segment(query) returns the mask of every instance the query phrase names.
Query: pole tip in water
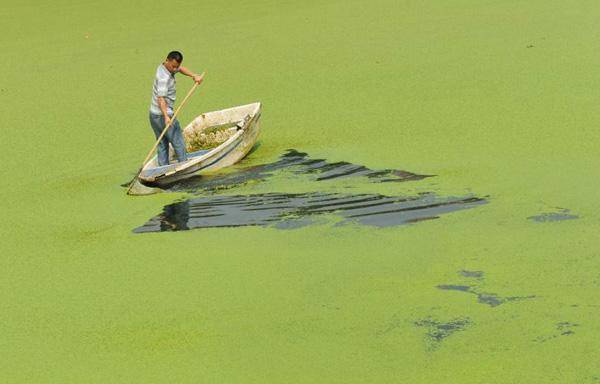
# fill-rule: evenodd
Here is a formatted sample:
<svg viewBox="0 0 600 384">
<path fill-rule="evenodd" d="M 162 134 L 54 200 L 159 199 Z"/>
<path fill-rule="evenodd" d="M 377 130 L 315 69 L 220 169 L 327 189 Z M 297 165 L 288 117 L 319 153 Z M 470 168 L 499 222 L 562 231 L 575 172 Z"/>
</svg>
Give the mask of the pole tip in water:
<svg viewBox="0 0 600 384">
<path fill-rule="evenodd" d="M 154 188 L 146 186 L 141 183 L 136 179 L 130 187 L 128 188 L 127 193 L 129 195 L 139 196 L 140 195 L 148 195 L 162 192 L 162 190 L 158 188 Z"/>
</svg>

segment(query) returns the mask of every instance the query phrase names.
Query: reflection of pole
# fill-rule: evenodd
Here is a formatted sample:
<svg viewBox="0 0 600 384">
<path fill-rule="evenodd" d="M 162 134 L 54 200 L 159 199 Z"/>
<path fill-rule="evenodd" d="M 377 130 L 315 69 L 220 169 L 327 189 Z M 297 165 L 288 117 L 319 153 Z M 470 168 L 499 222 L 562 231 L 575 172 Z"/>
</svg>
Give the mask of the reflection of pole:
<svg viewBox="0 0 600 384">
<path fill-rule="evenodd" d="M 188 224 L 190 213 L 190 208 L 189 201 L 186 201 L 178 203 L 172 204 L 165 207 L 160 219 L 160 231 L 172 231 L 187 230 L 189 229 Z"/>
</svg>

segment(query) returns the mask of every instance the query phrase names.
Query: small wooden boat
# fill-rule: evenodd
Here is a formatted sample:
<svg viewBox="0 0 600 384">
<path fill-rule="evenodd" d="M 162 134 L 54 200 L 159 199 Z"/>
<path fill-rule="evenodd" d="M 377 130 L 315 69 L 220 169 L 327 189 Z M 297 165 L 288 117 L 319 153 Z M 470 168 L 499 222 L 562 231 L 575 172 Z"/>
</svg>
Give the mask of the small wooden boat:
<svg viewBox="0 0 600 384">
<path fill-rule="evenodd" d="M 259 132 L 259 123 L 261 112 L 261 104 L 257 102 L 251 104 L 205 113 L 200 115 L 184 128 L 183 135 L 188 149 L 193 148 L 192 141 L 200 136 L 204 137 L 204 132 L 217 132 L 225 141 L 213 148 L 196 150 L 188 153 L 188 160 L 183 162 L 175 162 L 172 148 L 170 148 L 171 165 L 158 166 L 156 155 L 145 164 L 139 176 L 139 180 L 144 184 L 150 186 L 164 186 L 196 174 L 213 173 L 225 167 L 233 165 L 243 158 L 252 148 L 257 140 Z"/>
</svg>

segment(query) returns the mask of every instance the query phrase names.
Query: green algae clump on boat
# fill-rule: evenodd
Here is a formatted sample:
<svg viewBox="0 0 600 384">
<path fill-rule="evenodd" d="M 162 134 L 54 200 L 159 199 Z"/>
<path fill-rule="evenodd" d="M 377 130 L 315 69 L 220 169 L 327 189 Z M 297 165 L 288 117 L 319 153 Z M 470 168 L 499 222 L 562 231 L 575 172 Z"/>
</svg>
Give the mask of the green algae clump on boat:
<svg viewBox="0 0 600 384">
<path fill-rule="evenodd" d="M 223 143 L 236 133 L 236 128 L 215 127 L 217 128 L 211 128 L 201 131 L 192 131 L 183 135 L 186 143 L 186 150 L 189 152 L 194 152 L 200 150 L 215 148 Z"/>
</svg>

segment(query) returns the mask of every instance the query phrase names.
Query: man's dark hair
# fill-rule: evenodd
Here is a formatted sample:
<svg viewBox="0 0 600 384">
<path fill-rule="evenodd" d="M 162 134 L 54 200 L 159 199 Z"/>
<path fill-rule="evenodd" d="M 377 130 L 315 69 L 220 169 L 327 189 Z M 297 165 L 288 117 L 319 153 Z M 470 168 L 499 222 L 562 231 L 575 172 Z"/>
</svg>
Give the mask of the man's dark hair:
<svg viewBox="0 0 600 384">
<path fill-rule="evenodd" d="M 175 60 L 179 63 L 181 63 L 183 60 L 183 56 L 181 52 L 177 51 L 170 51 L 167 57 L 168 60 Z"/>
</svg>

